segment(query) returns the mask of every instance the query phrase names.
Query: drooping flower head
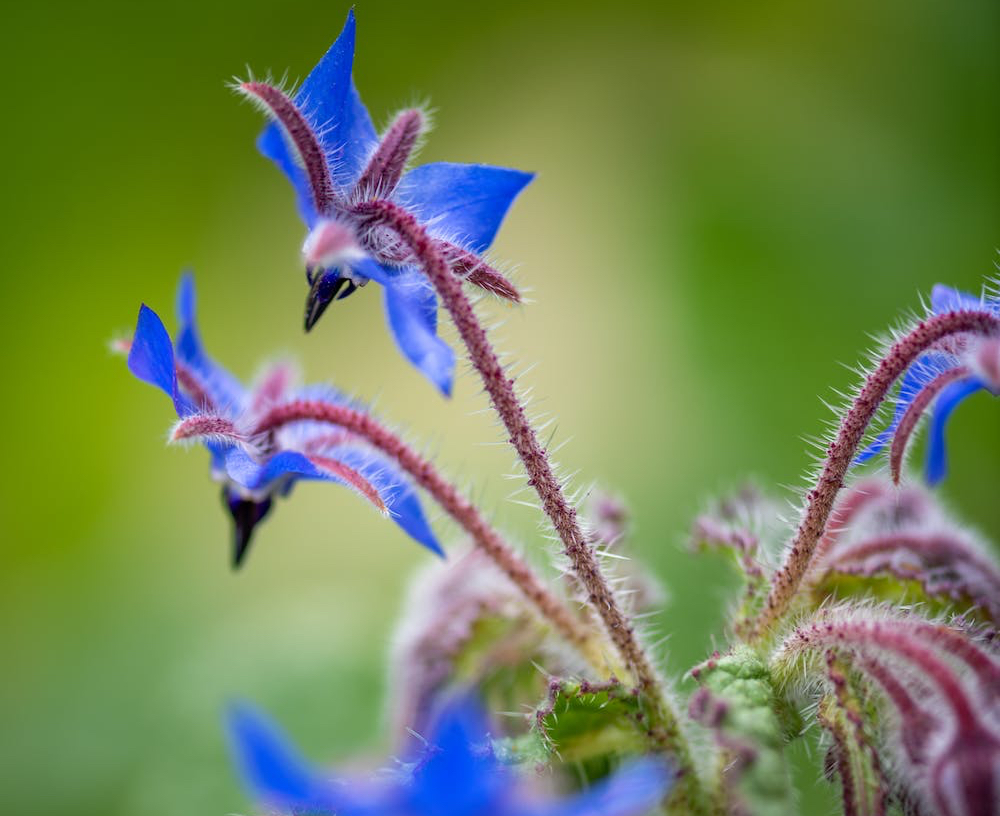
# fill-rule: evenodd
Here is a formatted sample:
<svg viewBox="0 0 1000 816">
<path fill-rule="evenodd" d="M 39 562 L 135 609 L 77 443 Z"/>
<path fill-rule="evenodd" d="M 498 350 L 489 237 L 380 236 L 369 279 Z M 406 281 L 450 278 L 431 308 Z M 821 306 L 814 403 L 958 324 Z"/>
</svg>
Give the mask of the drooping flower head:
<svg viewBox="0 0 1000 816">
<path fill-rule="evenodd" d="M 456 275 L 505 298 L 519 300 L 518 290 L 479 256 L 492 242 L 511 203 L 533 176 L 519 171 L 476 164 L 432 163 L 404 172 L 427 122 L 420 110 L 403 110 L 379 138 L 352 81 L 356 21 L 351 11 L 341 33 L 292 99 L 270 84 L 254 81 L 242 82 L 236 89 L 258 104 L 273 120 L 257 142 L 262 153 L 279 166 L 295 188 L 300 213 L 309 230 L 303 250 L 310 289 L 304 322 L 308 331 L 334 299 L 342 299 L 372 279 L 383 285 L 387 322 L 403 354 L 445 394 L 451 393 L 455 355 L 437 336 L 437 299 L 429 283 L 415 267 L 409 249 L 359 205 L 376 200 L 390 200 L 408 210 L 424 225 Z M 364 250 L 347 259 L 341 251 L 346 234 Z"/>
<path fill-rule="evenodd" d="M 353 433 L 310 420 L 280 421 L 282 406 L 306 399 L 312 404 L 359 407 L 333 389 L 325 386 L 294 388 L 294 373 L 288 364 L 274 365 L 249 389 L 205 354 L 195 322 L 195 296 L 193 280 L 187 274 L 180 282 L 177 305 L 179 330 L 173 343 L 158 315 L 143 304 L 129 351 L 128 364 L 134 376 L 157 387 L 171 397 L 179 420 L 171 435 L 172 441 L 200 439 L 210 453 L 212 478 L 223 485 L 223 499 L 234 521 L 234 564 L 240 565 L 257 524 L 269 514 L 275 498 L 288 495 L 297 480 L 332 481 L 350 488 L 394 520 L 409 536 L 440 555 L 442 551 L 422 511 L 415 489 L 394 464 Z"/>
<path fill-rule="evenodd" d="M 906 371 L 897 394 L 894 413 L 890 423 L 857 458 L 858 463 L 871 459 L 888 445 L 890 464 L 894 480 L 898 481 L 907 442 L 923 414 L 929 409 L 931 418 L 926 458 L 926 479 L 932 485 L 944 479 L 947 469 L 945 434 L 947 421 L 959 403 L 979 391 L 985 390 L 996 396 L 1000 395 L 1000 336 L 957 335 L 946 339 L 916 359 Z M 941 315 L 951 312 L 984 312 L 1000 318 L 1000 298 L 995 292 L 979 298 L 939 284 L 932 290 L 931 315 Z"/>
<path fill-rule="evenodd" d="M 641 816 L 659 803 L 670 788 L 672 776 L 664 763 L 650 759 L 634 761 L 586 792 L 562 799 L 539 799 L 513 769 L 497 758 L 489 738 L 489 725 L 477 703 L 461 697 L 445 706 L 427 739 L 426 749 L 418 756 L 376 779 L 345 779 L 326 773 L 304 760 L 279 731 L 265 717 L 248 705 L 233 706 L 229 719 L 230 738 L 239 769 L 251 793 L 262 802 L 283 812 L 353 816 Z"/>
</svg>

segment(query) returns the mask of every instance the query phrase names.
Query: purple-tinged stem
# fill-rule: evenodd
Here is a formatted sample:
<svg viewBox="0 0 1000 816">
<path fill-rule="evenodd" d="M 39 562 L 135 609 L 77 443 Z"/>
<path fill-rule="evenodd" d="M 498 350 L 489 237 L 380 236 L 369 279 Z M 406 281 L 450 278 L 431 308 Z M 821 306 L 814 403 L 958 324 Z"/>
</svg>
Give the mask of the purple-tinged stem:
<svg viewBox="0 0 1000 816">
<path fill-rule="evenodd" d="M 891 446 L 889 457 L 891 475 L 894 483 L 899 484 L 903 457 L 907 443 L 923 413 L 940 391 L 947 385 L 970 374 L 969 370 L 962 365 L 939 374 L 918 392 L 903 415 L 896 429 Z"/>
<path fill-rule="evenodd" d="M 241 83 L 238 89 L 264 107 L 280 126 L 298 155 L 306 172 L 316 211 L 321 215 L 329 215 L 339 197 L 333 188 L 325 153 L 317 138 L 313 128 L 292 100 L 280 90 L 266 83 L 251 81 Z"/>
<path fill-rule="evenodd" d="M 388 510 L 376 488 L 356 470 L 334 459 L 318 455 L 309 455 L 309 460 L 315 465 L 347 483 L 351 487 L 370 502 L 384 515 L 388 515 Z"/>
<path fill-rule="evenodd" d="M 445 241 L 435 241 L 435 245 L 449 263 L 453 272 L 459 277 L 495 295 L 515 303 L 521 303 L 521 295 L 515 286 L 504 276 L 476 254 Z"/>
<path fill-rule="evenodd" d="M 827 524 L 835 500 L 865 432 L 877 409 L 898 377 L 925 351 L 944 338 L 963 333 L 986 335 L 1000 334 L 1000 318 L 987 312 L 969 311 L 955 311 L 929 317 L 893 344 L 873 373 L 869 375 L 856 399 L 842 420 L 835 439 L 827 448 L 827 455 L 817 484 L 807 493 L 804 513 L 781 568 L 775 575 L 767 601 L 754 627 L 754 638 L 763 637 L 784 614 L 796 593 L 813 557 Z"/>
<path fill-rule="evenodd" d="M 500 416 L 529 477 L 529 483 L 537 492 L 543 507 L 560 537 L 579 580 L 589 594 L 589 601 L 596 609 L 625 662 L 635 674 L 638 684 L 645 689 L 659 689 L 659 680 L 634 636 L 633 628 L 619 606 L 602 573 L 591 546 L 581 528 L 574 508 L 569 504 L 516 394 L 513 379 L 508 378 L 458 279 L 432 239 L 411 214 L 391 202 L 380 201 L 358 205 L 357 210 L 396 232 L 417 258 L 448 311 L 468 351 L 471 362 L 479 373 L 495 409 Z"/>
<path fill-rule="evenodd" d="M 448 311 L 491 400 L 528 475 L 528 482 L 535 490 L 546 513 L 564 545 L 564 549 L 592 607 L 601 618 L 608 634 L 641 690 L 647 693 L 655 708 L 650 717 L 656 741 L 673 755 L 683 780 L 676 795 L 686 797 L 693 808 L 700 808 L 703 796 L 686 739 L 680 729 L 678 715 L 672 708 L 661 682 L 635 636 L 634 628 L 622 610 L 604 576 L 591 544 L 581 527 L 574 507 L 569 503 L 516 393 L 513 379 L 507 376 L 458 279 L 433 240 L 412 215 L 392 202 L 379 201 L 357 205 L 357 213 L 371 217 L 374 223 L 391 228 L 409 246 Z"/>
<path fill-rule="evenodd" d="M 530 567 L 483 517 L 477 508 L 437 471 L 433 464 L 415 451 L 398 436 L 364 412 L 345 406 L 314 400 L 295 400 L 273 407 L 258 422 L 254 434 L 271 432 L 288 423 L 304 420 L 326 422 L 350 432 L 390 457 L 439 503 L 444 510 L 469 534 L 477 546 L 490 557 L 563 637 L 579 649 L 596 668 L 603 667 L 606 662 L 602 656 L 600 647 L 574 614 L 556 597 L 552 594 Z"/>
<path fill-rule="evenodd" d="M 375 197 L 390 195 L 397 185 L 424 126 L 424 118 L 419 110 L 412 109 L 401 112 L 389 127 L 355 186 L 351 199 L 355 201 L 365 200 Z"/>
</svg>

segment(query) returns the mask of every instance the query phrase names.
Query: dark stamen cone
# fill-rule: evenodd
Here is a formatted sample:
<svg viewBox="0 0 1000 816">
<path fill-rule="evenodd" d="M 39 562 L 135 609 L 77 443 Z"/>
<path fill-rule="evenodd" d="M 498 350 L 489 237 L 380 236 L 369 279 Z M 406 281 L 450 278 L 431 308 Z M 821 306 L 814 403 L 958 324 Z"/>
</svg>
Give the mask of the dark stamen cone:
<svg viewBox="0 0 1000 816">
<path fill-rule="evenodd" d="M 231 495 L 228 488 L 223 488 L 223 499 L 231 514 L 234 522 L 233 551 L 233 568 L 238 569 L 247 554 L 255 527 L 269 513 L 272 503 L 270 499 L 258 502 Z"/>
<path fill-rule="evenodd" d="M 311 330 L 333 300 L 340 300 L 352 294 L 357 287 L 354 282 L 346 278 L 329 274 L 322 271 L 317 271 L 313 273 L 312 285 L 306 301 L 304 327 L 307 332 Z"/>
</svg>

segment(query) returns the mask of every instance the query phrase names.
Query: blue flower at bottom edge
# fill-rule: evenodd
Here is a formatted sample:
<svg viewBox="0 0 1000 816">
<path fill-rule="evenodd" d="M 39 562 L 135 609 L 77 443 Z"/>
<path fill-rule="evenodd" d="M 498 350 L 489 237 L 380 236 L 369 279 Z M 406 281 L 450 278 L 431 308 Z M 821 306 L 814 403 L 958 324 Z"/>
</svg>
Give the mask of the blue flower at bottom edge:
<svg viewBox="0 0 1000 816">
<path fill-rule="evenodd" d="M 488 725 L 480 706 L 470 698 L 458 698 L 448 703 L 441 712 L 421 755 L 373 779 L 344 779 L 322 771 L 303 759 L 282 733 L 259 712 L 247 704 L 233 706 L 229 715 L 230 740 L 241 775 L 252 794 L 262 803 L 294 814 L 335 814 L 339 816 L 640 816 L 655 807 L 668 792 L 674 778 L 664 762 L 649 759 L 635 760 L 585 792 L 558 799 L 540 799 L 515 769 L 499 761 L 491 747 Z"/>
<path fill-rule="evenodd" d="M 443 554 L 421 508 L 414 488 L 394 463 L 355 436 L 326 423 L 308 420 L 290 421 L 262 429 L 261 423 L 276 410 L 300 399 L 358 408 L 332 389 L 323 386 L 292 389 L 293 372 L 288 365 L 275 365 L 249 390 L 204 352 L 195 323 L 195 296 L 193 280 L 185 275 L 180 282 L 177 305 L 180 328 L 173 344 L 158 315 L 143 304 L 129 351 L 128 365 L 134 376 L 163 390 L 172 399 L 180 421 L 174 430 L 173 439 L 200 439 L 211 454 L 212 477 L 223 484 L 223 498 L 234 520 L 234 563 L 238 566 L 244 557 L 257 524 L 268 515 L 277 496 L 287 496 L 298 480 L 330 481 L 347 486 L 387 514 L 411 537 L 438 554 Z"/>
<path fill-rule="evenodd" d="M 945 438 L 946 424 L 957 406 L 971 395 L 984 390 L 996 396 L 1000 395 L 1000 337 L 953 338 L 947 343 L 919 356 L 906 371 L 896 397 L 894 414 L 890 423 L 856 459 L 857 464 L 869 460 L 891 443 L 902 420 L 916 399 L 928 388 L 939 387 L 932 404 L 925 470 L 926 480 L 933 485 L 941 481 L 948 471 Z M 1000 317 L 1000 298 L 992 294 L 979 298 L 939 284 L 933 288 L 931 300 L 931 314 L 939 315 L 955 311 L 973 311 L 986 312 Z"/>
<path fill-rule="evenodd" d="M 311 232 L 306 244 L 307 276 L 311 287 L 306 309 L 306 329 L 310 329 L 333 299 L 342 299 L 374 278 L 383 288 L 387 321 L 401 352 L 447 396 L 453 386 L 454 352 L 437 335 L 437 299 L 432 287 L 391 232 L 374 225 L 357 210 L 360 204 L 377 199 L 393 201 L 415 216 L 434 239 L 440 252 L 457 273 L 474 281 L 469 270 L 488 266 L 477 256 L 490 246 L 510 205 L 534 175 L 510 169 L 476 164 L 431 163 L 403 172 L 425 128 L 424 117 L 418 110 L 403 111 L 380 139 L 351 79 L 355 40 L 355 18 L 351 10 L 339 37 L 306 78 L 293 100 L 265 82 L 243 82 L 238 89 L 258 104 L 275 120 L 259 137 L 259 150 L 278 165 L 295 187 L 300 214 Z M 375 263 L 367 269 L 357 264 L 329 263 L 309 252 L 310 241 L 331 219 L 350 227 Z"/>
</svg>

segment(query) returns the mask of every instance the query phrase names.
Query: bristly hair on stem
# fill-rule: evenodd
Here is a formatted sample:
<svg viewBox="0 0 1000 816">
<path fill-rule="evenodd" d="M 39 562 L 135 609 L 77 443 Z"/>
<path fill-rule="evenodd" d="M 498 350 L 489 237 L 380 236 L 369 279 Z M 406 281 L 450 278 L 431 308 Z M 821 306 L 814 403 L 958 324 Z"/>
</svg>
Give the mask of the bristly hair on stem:
<svg viewBox="0 0 1000 816">
<path fill-rule="evenodd" d="M 938 343 L 951 337 L 970 333 L 986 336 L 1000 334 L 1000 317 L 984 311 L 954 311 L 928 317 L 893 343 L 875 369 L 867 378 L 850 408 L 843 417 L 834 440 L 829 444 L 817 483 L 806 495 L 806 504 L 797 530 L 788 547 L 783 565 L 773 578 L 770 593 L 754 628 L 754 638 L 763 638 L 784 615 L 812 561 L 816 548 L 824 533 L 837 495 L 843 486 L 845 477 L 869 424 L 895 381 L 920 355 Z"/>
<path fill-rule="evenodd" d="M 678 793 L 690 797 L 693 807 L 701 808 L 702 793 L 693 767 L 691 755 L 677 715 L 661 681 L 636 637 L 634 627 L 622 610 L 601 569 L 590 542 L 581 527 L 574 507 L 569 503 L 516 393 L 513 379 L 507 375 L 458 279 L 430 236 L 410 213 L 389 200 L 358 204 L 355 210 L 376 225 L 392 229 L 411 250 L 447 309 L 492 402 L 527 473 L 529 483 L 539 496 L 543 508 L 559 536 L 576 575 L 638 687 L 647 694 L 657 709 L 652 718 L 663 746 L 674 754 L 681 772 Z"/>
</svg>

